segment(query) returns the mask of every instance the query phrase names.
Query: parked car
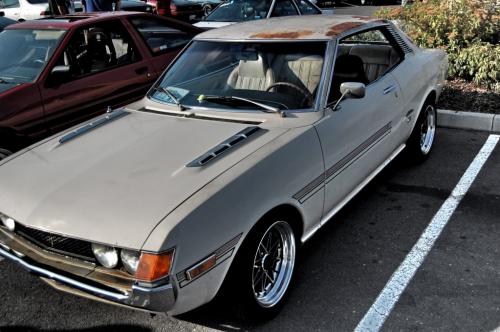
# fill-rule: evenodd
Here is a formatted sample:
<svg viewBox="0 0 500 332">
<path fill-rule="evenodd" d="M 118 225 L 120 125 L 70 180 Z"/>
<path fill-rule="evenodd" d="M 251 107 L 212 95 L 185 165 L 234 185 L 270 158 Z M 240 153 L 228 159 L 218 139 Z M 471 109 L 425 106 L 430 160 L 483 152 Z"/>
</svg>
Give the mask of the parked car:
<svg viewBox="0 0 500 332">
<path fill-rule="evenodd" d="M 324 224 L 406 147 L 407 156 L 421 162 L 430 154 L 436 132 L 436 104 L 448 69 L 445 51 L 418 48 L 390 22 L 359 17 L 319 15 L 315 17 L 299 16 L 243 23 L 199 34 L 171 65 L 143 99 L 50 138 L 0 162 L 0 213 L 0 254 L 43 278 L 47 283 L 66 292 L 146 310 L 181 314 L 210 301 L 222 288 L 233 306 L 250 317 L 265 318 L 276 314 L 285 301 L 293 277 L 299 269 L 296 259 L 301 243 L 310 239 Z"/>
<path fill-rule="evenodd" d="M 322 14 L 322 10 L 308 0 L 230 0 L 222 3 L 201 21 L 194 25 L 206 30 L 225 26 L 239 22 L 254 20 L 258 20 L 273 17 L 300 15 L 317 15 Z"/>
<path fill-rule="evenodd" d="M 156 7 L 144 1 L 140 0 L 121 0 L 120 3 L 120 10 L 125 11 L 145 12 L 148 13 L 156 13 Z"/>
<path fill-rule="evenodd" d="M 52 15 L 49 7 L 48 0 L 0 0 L 0 12 L 4 12 L 5 16 L 6 17 L 20 22 L 28 20 L 32 20 L 47 17 Z M 74 1 L 75 12 L 83 12 L 83 7 L 80 1 Z"/>
<path fill-rule="evenodd" d="M 10 151 L 15 151 L 33 142 L 105 112 L 108 106 L 117 107 L 141 98 L 170 62 L 199 30 L 193 26 L 177 21 L 148 14 L 118 12 L 112 13 L 70 15 L 15 24 L 8 27 L 0 35 L 0 136 L 0 148 L 4 151 L 0 158 Z"/>
<path fill-rule="evenodd" d="M 16 23 L 14 20 L 4 17 L 3 12 L 0 12 L 0 32 L 3 31 L 4 28 L 9 25 Z"/>
<path fill-rule="evenodd" d="M 155 6 L 159 15 L 171 17 L 186 21 L 193 21 L 197 19 L 201 19 L 204 14 L 204 3 L 196 1 L 188 0 L 149 0 L 147 1 Z"/>
</svg>

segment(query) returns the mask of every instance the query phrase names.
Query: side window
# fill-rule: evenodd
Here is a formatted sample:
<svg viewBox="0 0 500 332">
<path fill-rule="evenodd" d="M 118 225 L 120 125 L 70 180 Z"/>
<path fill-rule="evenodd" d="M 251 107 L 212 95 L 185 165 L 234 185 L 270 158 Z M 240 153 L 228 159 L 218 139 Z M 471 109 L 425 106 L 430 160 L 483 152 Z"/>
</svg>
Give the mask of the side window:
<svg viewBox="0 0 500 332">
<path fill-rule="evenodd" d="M 312 15 L 321 14 L 321 11 L 316 8 L 313 6 L 307 1 L 303 0 L 298 0 L 297 3 L 300 11 L 302 15 Z"/>
<path fill-rule="evenodd" d="M 393 40 L 388 33 L 384 33 L 384 27 L 367 31 L 363 31 L 340 40 L 337 51 L 337 56 L 335 63 L 332 83 L 328 101 L 332 102 L 336 100 L 340 97 L 340 85 L 345 82 L 360 82 L 368 85 L 382 77 L 395 66 L 401 62 L 403 58 L 403 53 L 397 44 Z"/>
<path fill-rule="evenodd" d="M 12 8 L 16 8 L 20 7 L 20 5 L 19 0 L 0 0 L 0 8 L 3 9 Z"/>
<path fill-rule="evenodd" d="M 162 54 L 169 51 L 183 47 L 192 39 L 192 36 L 187 33 L 169 26 L 169 22 L 160 19 L 141 17 L 130 19 L 131 24 L 135 27 L 153 54 L 156 55 Z"/>
<path fill-rule="evenodd" d="M 271 16 L 273 17 L 284 16 L 289 16 L 298 15 L 296 8 L 294 6 L 290 0 L 277 0 L 272 14 Z"/>
<path fill-rule="evenodd" d="M 73 79 L 129 64 L 138 61 L 140 57 L 130 36 L 122 24 L 118 21 L 113 21 L 102 24 L 97 24 L 85 27 L 78 30 L 74 33 L 63 54 L 56 65 L 65 66 L 69 66 L 70 70 L 70 77 Z"/>
</svg>

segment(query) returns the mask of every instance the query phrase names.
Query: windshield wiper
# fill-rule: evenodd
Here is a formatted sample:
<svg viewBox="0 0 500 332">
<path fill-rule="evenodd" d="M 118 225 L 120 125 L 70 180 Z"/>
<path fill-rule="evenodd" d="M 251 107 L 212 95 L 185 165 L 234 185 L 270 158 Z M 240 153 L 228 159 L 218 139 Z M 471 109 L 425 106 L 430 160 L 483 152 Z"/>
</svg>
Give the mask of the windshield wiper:
<svg viewBox="0 0 500 332">
<path fill-rule="evenodd" d="M 184 111 L 189 108 L 181 104 L 178 98 L 171 92 L 166 88 L 158 85 L 154 87 L 154 90 L 162 92 L 166 94 L 172 99 L 179 109 L 180 111 Z"/>
<path fill-rule="evenodd" d="M 241 101 L 260 107 L 262 111 L 269 113 L 277 113 L 281 115 L 283 111 L 278 108 L 267 105 L 250 99 L 234 96 L 223 96 L 205 95 L 201 95 L 197 98 L 199 102 L 205 101 L 216 102 Z"/>
</svg>

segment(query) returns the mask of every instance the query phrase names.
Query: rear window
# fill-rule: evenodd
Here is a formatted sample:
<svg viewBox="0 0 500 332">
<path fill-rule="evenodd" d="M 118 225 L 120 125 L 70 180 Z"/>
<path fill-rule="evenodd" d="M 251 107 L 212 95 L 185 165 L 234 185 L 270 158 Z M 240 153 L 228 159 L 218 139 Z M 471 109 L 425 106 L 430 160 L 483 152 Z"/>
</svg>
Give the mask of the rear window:
<svg viewBox="0 0 500 332">
<path fill-rule="evenodd" d="M 140 34 L 152 53 L 157 55 L 184 47 L 192 38 L 192 36 L 185 32 L 170 26 L 169 22 L 159 19 L 153 18 L 139 17 L 130 19 L 130 21 Z"/>
</svg>

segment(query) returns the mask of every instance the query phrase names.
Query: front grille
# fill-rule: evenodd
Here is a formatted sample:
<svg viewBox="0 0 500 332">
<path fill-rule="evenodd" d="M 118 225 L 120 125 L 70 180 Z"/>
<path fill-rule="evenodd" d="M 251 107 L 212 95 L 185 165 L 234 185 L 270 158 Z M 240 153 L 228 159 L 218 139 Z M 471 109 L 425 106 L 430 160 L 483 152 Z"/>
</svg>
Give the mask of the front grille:
<svg viewBox="0 0 500 332">
<path fill-rule="evenodd" d="M 62 236 L 42 231 L 24 226 L 18 223 L 16 226 L 16 233 L 19 235 L 32 242 L 43 249 L 64 255 L 82 259 L 94 262 L 95 260 L 90 242 L 69 238 Z"/>
</svg>

